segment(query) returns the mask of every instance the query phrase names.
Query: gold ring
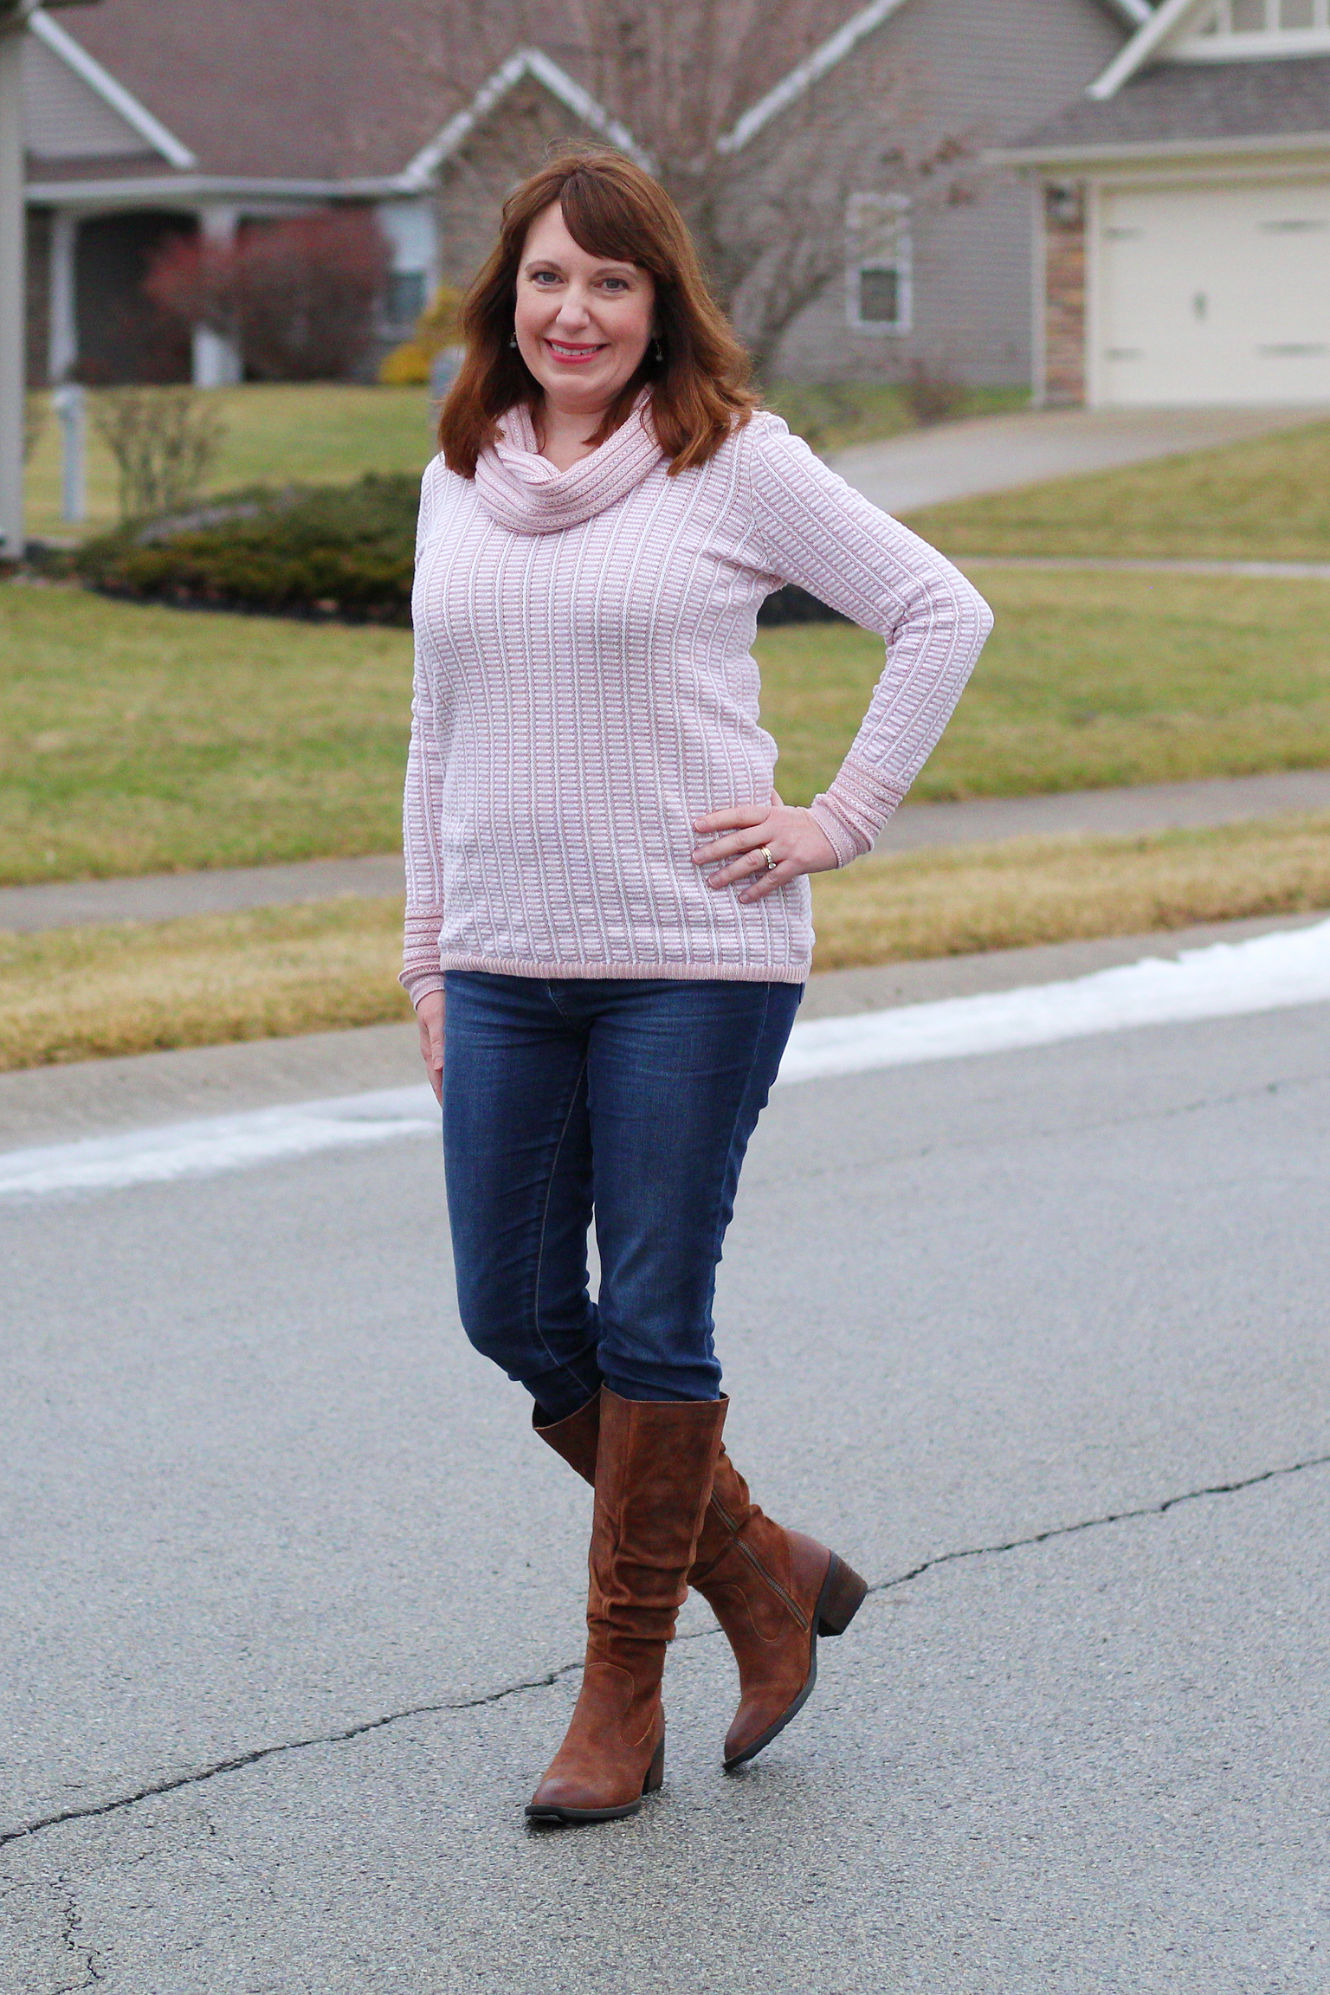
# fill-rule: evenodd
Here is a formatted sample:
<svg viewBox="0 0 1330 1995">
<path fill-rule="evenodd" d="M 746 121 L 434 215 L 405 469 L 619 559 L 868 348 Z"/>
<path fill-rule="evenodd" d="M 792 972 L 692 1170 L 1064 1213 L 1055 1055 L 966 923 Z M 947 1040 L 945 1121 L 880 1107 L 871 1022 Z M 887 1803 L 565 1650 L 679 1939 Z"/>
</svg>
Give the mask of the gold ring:
<svg viewBox="0 0 1330 1995">
<path fill-rule="evenodd" d="M 775 861 L 769 847 L 765 845 L 758 849 L 764 859 L 767 870 L 776 870 L 778 862 Z"/>
</svg>

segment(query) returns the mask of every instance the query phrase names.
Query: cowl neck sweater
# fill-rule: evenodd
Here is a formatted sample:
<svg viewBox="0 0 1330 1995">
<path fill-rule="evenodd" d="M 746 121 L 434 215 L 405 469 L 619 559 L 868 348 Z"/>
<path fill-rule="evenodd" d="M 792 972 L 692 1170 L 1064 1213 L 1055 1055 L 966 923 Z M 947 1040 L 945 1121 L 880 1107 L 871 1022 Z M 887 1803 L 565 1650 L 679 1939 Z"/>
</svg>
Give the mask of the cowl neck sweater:
<svg viewBox="0 0 1330 1995">
<path fill-rule="evenodd" d="M 663 460 L 651 420 L 649 392 L 643 390 L 622 425 L 589 455 L 562 471 L 541 455 L 533 417 L 526 405 L 518 405 L 504 415 L 498 440 L 482 452 L 476 466 L 475 491 L 482 508 L 499 524 L 518 533 L 547 533 L 577 525 L 626 498 Z"/>
<path fill-rule="evenodd" d="M 538 455 L 529 414 L 514 410 L 474 480 L 434 459 L 423 485 L 414 607 L 418 651 L 406 802 L 407 916 L 403 980 L 414 1001 L 454 970 L 547 978 L 660 978 L 803 982 L 812 956 L 811 889 L 802 875 L 753 903 L 707 884 L 715 868 L 694 864 L 694 820 L 706 810 L 771 802 L 777 745 L 761 724 L 758 665 L 751 653 L 759 605 L 780 581 L 793 581 L 885 638 L 889 653 L 867 714 L 840 772 L 810 808 L 840 864 L 868 850 L 936 740 L 988 628 L 988 612 L 972 587 L 948 562 L 850 488 L 773 415 L 758 410 L 703 464 L 671 478 L 642 404 L 604 445 L 562 473 Z"/>
</svg>

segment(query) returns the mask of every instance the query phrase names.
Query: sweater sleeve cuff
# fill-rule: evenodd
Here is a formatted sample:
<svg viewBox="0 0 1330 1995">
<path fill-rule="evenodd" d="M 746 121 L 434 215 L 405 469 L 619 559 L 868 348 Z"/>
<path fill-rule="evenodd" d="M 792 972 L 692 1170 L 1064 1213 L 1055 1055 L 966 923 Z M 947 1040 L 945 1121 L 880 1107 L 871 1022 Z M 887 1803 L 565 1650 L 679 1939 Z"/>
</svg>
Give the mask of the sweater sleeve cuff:
<svg viewBox="0 0 1330 1995">
<path fill-rule="evenodd" d="M 439 958 L 439 935 L 442 924 L 442 910 L 409 910 L 406 915 L 404 933 L 403 967 L 398 979 L 414 1007 L 428 992 L 444 990 L 445 982 Z"/>
<path fill-rule="evenodd" d="M 904 792 L 854 757 L 849 757 L 829 787 L 814 799 L 810 812 L 836 851 L 838 865 L 843 866 L 871 851 L 878 835 L 903 799 Z"/>
<path fill-rule="evenodd" d="M 423 997 L 435 991 L 442 993 L 446 987 L 442 971 L 410 973 L 404 970 L 399 976 L 398 981 L 406 991 L 413 1008 L 417 1008 Z"/>
</svg>

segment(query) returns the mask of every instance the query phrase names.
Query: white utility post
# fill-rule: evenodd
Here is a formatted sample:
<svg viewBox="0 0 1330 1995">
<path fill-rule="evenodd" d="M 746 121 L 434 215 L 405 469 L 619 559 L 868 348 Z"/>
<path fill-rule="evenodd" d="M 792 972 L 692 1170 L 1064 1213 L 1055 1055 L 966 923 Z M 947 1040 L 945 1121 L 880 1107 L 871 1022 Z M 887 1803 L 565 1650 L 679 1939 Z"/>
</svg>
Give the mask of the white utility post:
<svg viewBox="0 0 1330 1995">
<path fill-rule="evenodd" d="M 26 234 L 25 224 L 22 65 L 23 29 L 29 7 L 9 5 L 0 8 L 0 560 L 20 560 L 24 548 L 23 494 L 25 286 Z"/>
<path fill-rule="evenodd" d="M 36 0 L 0 0 L 0 560 L 20 560 L 25 546 L 23 519 L 23 451 L 25 376 L 25 290 L 26 230 L 24 179 L 24 120 L 22 56 L 26 23 L 36 8 Z M 88 4 L 90 0 L 56 0 L 56 4 Z"/>
<path fill-rule="evenodd" d="M 62 480 L 61 518 L 66 522 L 81 523 L 86 516 L 86 389 L 80 383 L 66 382 L 53 389 L 52 400 L 61 428 Z"/>
</svg>

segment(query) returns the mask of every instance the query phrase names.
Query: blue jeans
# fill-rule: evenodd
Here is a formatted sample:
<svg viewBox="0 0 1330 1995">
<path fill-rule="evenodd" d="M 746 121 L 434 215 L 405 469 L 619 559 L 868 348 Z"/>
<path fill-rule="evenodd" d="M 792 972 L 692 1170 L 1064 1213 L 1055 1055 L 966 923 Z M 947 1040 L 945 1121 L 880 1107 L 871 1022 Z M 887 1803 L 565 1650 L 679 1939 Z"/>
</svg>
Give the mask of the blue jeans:
<svg viewBox="0 0 1330 1995">
<path fill-rule="evenodd" d="M 592 1397 L 603 1381 L 625 1398 L 661 1400 L 717 1398 L 721 1373 L 713 1351 L 712 1304 L 716 1271 L 747 1143 L 775 1076 L 803 990 L 799 985 L 729 981 L 544 979 L 448 971 L 443 1121 L 447 1191 L 461 1321 L 472 1343 L 528 1389 L 549 1421 L 562 1418 Z M 588 1294 L 588 1232 L 594 1215 L 601 1270 L 598 1298 Z"/>
</svg>

